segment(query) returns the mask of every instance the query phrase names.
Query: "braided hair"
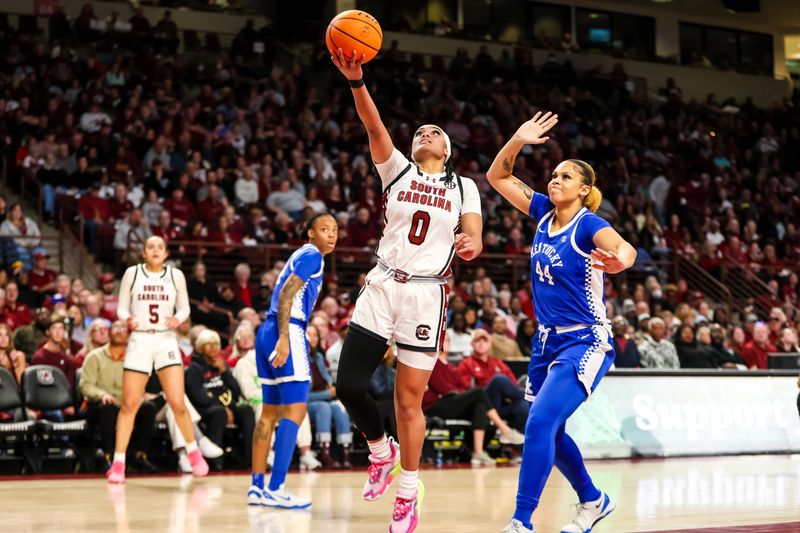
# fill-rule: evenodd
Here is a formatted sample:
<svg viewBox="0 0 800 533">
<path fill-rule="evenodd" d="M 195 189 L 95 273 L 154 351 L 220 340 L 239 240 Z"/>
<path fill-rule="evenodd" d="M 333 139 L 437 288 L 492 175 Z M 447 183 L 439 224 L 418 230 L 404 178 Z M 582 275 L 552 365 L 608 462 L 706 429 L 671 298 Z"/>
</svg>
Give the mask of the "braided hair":
<svg viewBox="0 0 800 533">
<path fill-rule="evenodd" d="M 331 217 L 335 219 L 332 214 L 326 211 L 322 211 L 314 214 L 306 223 L 302 232 L 302 236 L 306 241 L 310 240 L 310 230 L 312 230 L 317 220 L 323 217 L 327 216 Z"/>
</svg>

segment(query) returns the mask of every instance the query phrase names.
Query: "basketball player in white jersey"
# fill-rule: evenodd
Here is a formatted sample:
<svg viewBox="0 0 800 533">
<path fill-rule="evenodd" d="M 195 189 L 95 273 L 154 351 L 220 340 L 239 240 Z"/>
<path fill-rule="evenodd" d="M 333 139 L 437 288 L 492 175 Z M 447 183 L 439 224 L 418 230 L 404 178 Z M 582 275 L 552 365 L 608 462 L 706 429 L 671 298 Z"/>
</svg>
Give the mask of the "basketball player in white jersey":
<svg viewBox="0 0 800 533">
<path fill-rule="evenodd" d="M 186 442 L 186 450 L 195 476 L 206 476 L 209 470 L 195 440 L 191 420 L 184 401 L 184 371 L 177 341 L 176 328 L 189 317 L 190 307 L 184 274 L 180 270 L 164 264 L 168 255 L 165 241 L 160 237 L 152 236 L 145 241 L 143 252 L 144 262 L 127 269 L 121 282 L 117 314 L 119 319 L 126 321 L 131 332 L 123 367 L 123 401 L 117 418 L 115 451 L 112 466 L 106 474 L 110 483 L 124 483 L 126 452 L 137 412 L 142 401 L 146 384 L 153 369 L 156 371 L 167 401 L 174 414 L 178 426 Z"/>
<path fill-rule="evenodd" d="M 384 228 L 377 251 L 378 263 L 367 275 L 364 288 L 358 299 L 342 349 L 337 378 L 337 394 L 366 438 L 371 452 L 369 474 L 363 493 L 364 499 L 375 500 L 384 494 L 399 468 L 401 476 L 389 532 L 408 533 L 417 529 L 424 488 L 418 480 L 418 465 L 425 433 L 425 420 L 421 407 L 421 401 L 443 340 L 449 289 L 447 279 L 454 254 L 466 260 L 473 260 L 482 250 L 482 223 L 479 192 L 473 180 L 454 175 L 449 137 L 436 125 L 423 125 L 414 134 L 410 160 L 395 148 L 362 79 L 363 56 L 346 59 L 341 49 L 331 59 L 349 81 L 358 114 L 368 133 L 371 154 L 383 184 Z M 398 364 L 395 389 L 395 401 L 400 447 L 386 437 L 378 410 L 367 390 L 371 376 L 382 360 L 388 344 L 393 337 L 398 347 Z"/>
</svg>

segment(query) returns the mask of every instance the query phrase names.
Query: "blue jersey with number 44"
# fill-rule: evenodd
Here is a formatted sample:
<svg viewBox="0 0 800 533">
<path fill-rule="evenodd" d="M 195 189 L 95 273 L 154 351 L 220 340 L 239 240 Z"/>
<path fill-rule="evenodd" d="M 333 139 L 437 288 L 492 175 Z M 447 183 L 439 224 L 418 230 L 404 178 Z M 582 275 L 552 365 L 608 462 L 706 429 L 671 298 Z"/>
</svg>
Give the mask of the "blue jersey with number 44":
<svg viewBox="0 0 800 533">
<path fill-rule="evenodd" d="M 581 324 L 594 324 L 607 322 L 604 293 L 604 272 L 592 267 L 591 251 L 595 248 L 593 238 L 596 232 L 610 225 L 604 220 L 584 207 L 579 210 L 567 225 L 555 231 L 550 230 L 555 211 L 548 196 L 540 193 L 535 193 L 530 205 L 529 215 L 538 221 L 531 252 L 531 269 L 532 289 L 535 313 L 538 321 L 545 326 L 569 326 Z"/>
</svg>

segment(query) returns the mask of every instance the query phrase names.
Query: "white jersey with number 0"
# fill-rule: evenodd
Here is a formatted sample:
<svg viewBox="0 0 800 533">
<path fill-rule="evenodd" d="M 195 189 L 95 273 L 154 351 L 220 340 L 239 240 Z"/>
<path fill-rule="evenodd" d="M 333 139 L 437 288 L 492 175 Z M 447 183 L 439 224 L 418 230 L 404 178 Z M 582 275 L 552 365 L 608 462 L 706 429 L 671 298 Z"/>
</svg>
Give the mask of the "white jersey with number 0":
<svg viewBox="0 0 800 533">
<path fill-rule="evenodd" d="M 480 196 L 476 185 L 470 178 L 456 177 L 449 183 L 445 183 L 445 173 L 429 174 L 423 172 L 395 148 L 388 160 L 376 166 L 383 184 L 384 229 L 378 246 L 377 255 L 387 265 L 414 275 L 431 276 L 447 274 L 455 252 L 455 234 L 459 231 L 461 215 L 465 213 L 481 214 Z"/>
<path fill-rule="evenodd" d="M 127 269 L 121 281 L 118 311 L 118 317 L 125 321 L 132 315 L 138 324 L 136 329 L 140 331 L 155 330 L 160 331 L 167 330 L 166 319 L 175 315 L 181 323 L 191 314 L 185 277 L 181 270 L 166 265 L 161 273 L 148 272 L 144 264 L 138 264 Z"/>
</svg>

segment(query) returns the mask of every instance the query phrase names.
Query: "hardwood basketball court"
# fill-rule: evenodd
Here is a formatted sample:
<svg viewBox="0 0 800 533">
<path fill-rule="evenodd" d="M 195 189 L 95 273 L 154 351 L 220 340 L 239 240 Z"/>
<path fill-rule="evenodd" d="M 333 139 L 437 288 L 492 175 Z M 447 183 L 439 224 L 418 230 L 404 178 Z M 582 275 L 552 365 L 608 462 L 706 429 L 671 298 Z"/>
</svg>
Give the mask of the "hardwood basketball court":
<svg viewBox="0 0 800 533">
<path fill-rule="evenodd" d="M 360 492 L 365 472 L 296 473 L 289 474 L 289 487 L 300 495 L 313 497 L 312 511 L 280 511 L 246 506 L 244 497 L 250 477 L 243 475 L 218 475 L 196 481 L 190 477 L 168 476 L 129 477 L 125 486 L 109 486 L 102 477 L 17 478 L 0 480 L 1 531 L 15 532 L 177 532 L 342 533 L 370 533 L 387 531 L 394 491 L 375 503 L 361 501 Z M 692 531 L 800 532 L 800 455 L 786 455 L 623 461 L 589 461 L 589 468 L 599 487 L 608 492 L 617 504 L 617 510 L 595 528 L 596 533 Z M 420 532 L 492 533 L 500 531 L 513 512 L 518 468 L 504 467 L 489 469 L 453 469 L 425 470 L 420 474 L 427 487 Z M 534 521 L 538 533 L 556 532 L 571 519 L 575 497 L 565 479 L 556 472 L 550 479 Z"/>
</svg>

